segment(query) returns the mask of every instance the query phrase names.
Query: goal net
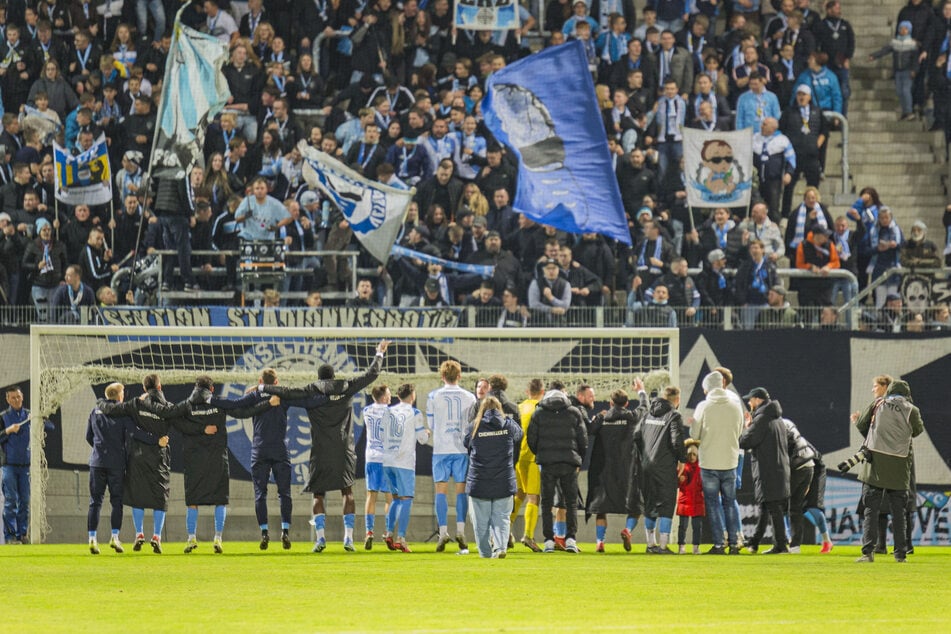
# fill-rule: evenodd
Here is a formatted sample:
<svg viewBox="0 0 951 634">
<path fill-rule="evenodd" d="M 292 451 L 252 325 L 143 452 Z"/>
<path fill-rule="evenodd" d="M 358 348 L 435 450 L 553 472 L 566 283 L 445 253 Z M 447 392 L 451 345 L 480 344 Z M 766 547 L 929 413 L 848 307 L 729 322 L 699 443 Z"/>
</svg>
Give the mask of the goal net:
<svg viewBox="0 0 951 634">
<path fill-rule="evenodd" d="M 594 387 L 598 400 L 606 400 L 613 389 L 629 389 L 634 376 L 643 377 L 649 392 L 677 382 L 679 357 L 679 337 L 677 329 L 389 329 L 225 328 L 91 326 L 32 326 L 31 331 L 31 405 L 34 418 L 48 417 L 68 408 L 72 414 L 61 416 L 65 438 L 69 426 L 84 434 L 88 412 L 109 382 L 138 386 L 145 374 L 157 373 L 170 400 L 176 386 L 193 385 L 197 374 L 209 374 L 216 383 L 216 394 L 235 398 L 257 382 L 262 368 L 276 368 L 281 385 L 300 386 L 315 380 L 318 366 L 328 362 L 343 379 L 363 372 L 373 360 L 377 344 L 382 338 L 390 341 L 379 380 L 394 387 L 404 382 L 415 383 L 420 409 L 425 408 L 425 394 L 441 385 L 438 372 L 442 361 L 457 360 L 463 369 L 462 385 L 473 390 L 478 378 L 500 373 L 508 379 L 510 398 L 520 401 L 531 378 L 560 379 L 571 390 L 582 383 Z M 47 467 L 42 424 L 31 425 L 33 452 L 31 518 L 31 540 L 41 542 L 50 530 L 46 519 Z M 305 474 L 310 441 L 306 417 L 292 408 L 288 441 L 296 474 Z M 228 421 L 229 447 L 237 458 L 250 453 L 250 421 Z"/>
</svg>

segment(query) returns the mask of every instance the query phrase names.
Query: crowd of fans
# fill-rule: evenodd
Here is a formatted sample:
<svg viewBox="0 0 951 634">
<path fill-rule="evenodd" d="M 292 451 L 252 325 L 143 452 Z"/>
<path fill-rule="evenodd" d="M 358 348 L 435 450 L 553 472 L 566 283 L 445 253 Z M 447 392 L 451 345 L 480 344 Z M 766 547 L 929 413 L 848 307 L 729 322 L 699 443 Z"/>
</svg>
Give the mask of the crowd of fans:
<svg viewBox="0 0 951 634">
<path fill-rule="evenodd" d="M 829 136 L 836 125 L 824 112 L 847 116 L 856 35 L 837 0 L 815 6 L 815 0 L 653 1 L 637 15 L 632 0 L 550 0 L 542 17 L 521 6 L 521 31 L 455 31 L 449 0 L 367 0 L 209 0 L 185 3 L 182 22 L 227 42 L 230 57 L 223 70 L 232 95 L 224 111 L 206 130 L 204 167 L 195 167 L 183 181 L 159 180 L 144 191 L 174 13 L 182 6 L 170 1 L 91 2 L 42 0 L 0 7 L 0 86 L 4 111 L 0 139 L 0 301 L 13 305 L 36 305 L 38 320 L 71 318 L 81 306 L 137 301 L 126 287 L 110 288 L 112 275 L 138 255 L 169 248 L 180 255 L 165 259 L 165 291 L 234 290 L 239 282 L 235 256 L 192 255 L 191 250 L 232 250 L 253 231 L 240 221 L 250 205 L 274 206 L 275 229 L 262 237 L 285 242 L 290 265 L 308 269 L 308 275 L 289 275 L 281 289 L 286 299 L 310 293 L 308 305 L 321 304 L 320 291 L 353 292 L 349 305 L 437 306 L 466 304 L 504 309 L 491 325 L 558 324 L 573 307 L 618 306 L 628 325 L 686 325 L 735 305 L 742 327 L 784 327 L 811 320 L 832 326 L 839 320 L 833 302 L 852 298 L 852 286 L 827 271 L 843 267 L 859 277 L 861 287 L 900 262 L 927 268 L 945 263 L 920 222 L 905 236 L 873 188 L 865 188 L 849 214 L 834 219 L 819 194 Z M 516 161 L 483 125 L 480 104 L 488 75 L 531 53 L 529 31 L 551 31 L 546 47 L 577 38 L 585 45 L 634 248 L 593 233 L 576 236 L 539 224 L 512 210 L 518 176 Z M 393 257 L 381 264 L 361 249 L 343 215 L 302 179 L 299 141 L 342 161 L 368 178 L 399 188 L 417 188 L 398 243 L 452 263 L 495 266 L 491 278 L 425 258 Z M 893 54 L 903 119 L 919 117 L 928 94 L 934 95 L 936 127 L 949 125 L 951 1 L 910 0 L 899 14 L 895 40 L 875 55 Z M 711 130 L 754 128 L 754 203 L 750 208 L 689 209 L 682 158 L 683 127 Z M 108 141 L 115 185 L 114 205 L 69 207 L 54 202 L 53 138 L 75 153 L 90 148 L 102 132 Z M 293 257 L 293 251 L 357 250 L 356 266 L 377 272 L 352 289 L 350 257 Z M 792 281 L 801 311 L 790 308 L 776 269 L 784 260 L 816 276 Z M 714 146 L 702 158 L 711 169 L 732 164 L 733 157 Z M 875 306 L 884 310 L 898 291 L 896 279 L 877 290 Z M 893 329 L 876 310 L 865 326 Z M 808 185 L 800 201 L 793 194 L 800 179 Z M 928 324 L 931 314 L 899 320 Z"/>
</svg>

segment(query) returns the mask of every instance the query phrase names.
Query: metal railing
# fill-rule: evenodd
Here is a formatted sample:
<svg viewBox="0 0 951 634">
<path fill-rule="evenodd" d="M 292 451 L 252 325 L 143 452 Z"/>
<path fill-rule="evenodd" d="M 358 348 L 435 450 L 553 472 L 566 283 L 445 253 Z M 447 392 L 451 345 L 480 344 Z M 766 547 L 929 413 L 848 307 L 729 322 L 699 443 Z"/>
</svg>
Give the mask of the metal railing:
<svg viewBox="0 0 951 634">
<path fill-rule="evenodd" d="M 357 268 L 357 262 L 360 254 L 356 251 L 323 251 L 285 251 L 283 257 L 293 259 L 335 257 L 342 257 L 350 260 L 348 267 L 350 271 L 349 289 L 345 291 L 332 291 L 322 292 L 322 296 L 327 299 L 343 299 L 350 296 L 357 285 L 358 275 L 366 270 Z M 159 278 L 158 302 L 161 304 L 170 299 L 196 298 L 225 299 L 233 296 L 234 292 L 224 291 L 203 291 L 199 293 L 162 290 L 165 285 L 164 274 L 164 266 L 160 266 L 158 274 Z M 312 275 L 314 269 L 288 266 L 281 271 L 274 271 L 270 275 L 274 277 Z M 192 256 L 211 256 L 238 257 L 240 252 L 236 250 L 192 250 Z M 193 267 L 193 276 L 222 277 L 227 275 L 227 266 L 213 266 L 210 271 L 200 271 Z M 178 257 L 178 251 L 170 250 L 157 250 L 153 252 L 160 256 L 160 263 L 166 257 Z M 294 299 L 304 299 L 309 292 L 298 291 L 283 294 L 284 297 Z M 247 299 L 260 299 L 261 293 L 242 288 L 242 291 Z M 237 275 L 240 282 L 246 273 L 238 269 Z M 179 272 L 177 265 L 173 270 L 173 274 Z"/>
<path fill-rule="evenodd" d="M 849 124 L 847 118 L 841 114 L 833 111 L 824 111 L 825 118 L 832 121 L 838 122 L 840 130 L 842 134 L 842 153 L 841 157 L 842 179 L 840 190 L 838 194 L 843 197 L 852 194 L 849 158 Z M 844 200 L 840 201 L 836 201 L 844 204 L 848 202 Z M 826 142 L 828 144 L 828 138 Z"/>
</svg>

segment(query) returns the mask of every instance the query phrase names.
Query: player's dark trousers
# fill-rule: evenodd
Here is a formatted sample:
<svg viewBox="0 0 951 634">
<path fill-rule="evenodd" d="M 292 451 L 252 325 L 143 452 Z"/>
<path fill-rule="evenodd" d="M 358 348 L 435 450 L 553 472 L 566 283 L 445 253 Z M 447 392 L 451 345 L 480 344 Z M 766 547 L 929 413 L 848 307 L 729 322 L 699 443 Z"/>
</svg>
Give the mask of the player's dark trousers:
<svg viewBox="0 0 951 634">
<path fill-rule="evenodd" d="M 548 541 L 554 539 L 552 507 L 554 499 L 556 485 L 560 487 L 563 494 L 562 500 L 565 504 L 567 516 L 566 538 L 575 538 L 577 526 L 577 469 L 571 464 L 554 464 L 541 467 L 541 509 L 544 539 Z"/>
<path fill-rule="evenodd" d="M 779 548 L 785 548 L 787 545 L 784 517 L 788 502 L 785 498 L 784 500 L 772 501 L 760 504 L 759 514 L 756 527 L 751 542 L 751 546 L 758 547 L 764 536 L 766 528 L 768 524 L 772 524 L 774 545 Z"/>
<path fill-rule="evenodd" d="M 123 513 L 123 481 L 124 473 L 123 469 L 112 469 L 100 467 L 90 467 L 89 478 L 90 501 L 87 519 L 87 531 L 97 531 L 100 518 L 101 509 L 107 488 L 110 495 L 111 513 L 110 517 L 111 529 L 120 530 L 122 525 Z"/>
<path fill-rule="evenodd" d="M 255 513 L 259 525 L 268 524 L 267 499 L 267 490 L 269 479 L 272 472 L 277 486 L 280 505 L 281 522 L 290 524 L 292 512 L 291 485 L 291 468 L 288 460 L 264 460 L 252 461 L 251 471 L 255 501 Z"/>
<path fill-rule="evenodd" d="M 790 546 L 795 547 L 801 545 L 803 534 L 803 512 L 804 504 L 813 476 L 814 467 L 810 466 L 791 471 L 790 478 L 790 494 L 788 510 L 789 512 L 791 537 Z"/>
<path fill-rule="evenodd" d="M 873 553 L 878 536 L 879 528 L 878 516 L 881 508 L 887 504 L 891 510 L 894 539 L 894 555 L 896 559 L 904 559 L 907 547 L 905 506 L 907 501 L 907 490 L 888 490 L 863 484 L 862 499 L 864 506 L 862 545 L 862 553 L 867 555 Z"/>
</svg>

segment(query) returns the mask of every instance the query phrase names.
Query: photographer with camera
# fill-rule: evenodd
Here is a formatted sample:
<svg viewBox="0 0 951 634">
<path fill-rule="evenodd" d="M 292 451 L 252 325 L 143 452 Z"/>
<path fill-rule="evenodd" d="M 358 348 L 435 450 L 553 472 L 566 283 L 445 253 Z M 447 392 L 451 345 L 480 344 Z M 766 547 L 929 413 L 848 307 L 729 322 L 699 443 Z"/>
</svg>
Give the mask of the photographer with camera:
<svg viewBox="0 0 951 634">
<path fill-rule="evenodd" d="M 864 508 L 862 555 L 856 562 L 869 563 L 874 562 L 874 550 L 879 531 L 878 514 L 886 498 L 891 509 L 895 548 L 894 555 L 896 562 L 906 562 L 907 542 L 905 509 L 912 470 L 911 443 L 924 429 L 919 409 L 911 401 L 910 388 L 905 381 L 893 380 L 869 408 L 860 415 L 852 414 L 853 422 L 865 438 L 863 458 L 857 478 L 863 482 L 862 501 Z M 881 377 L 876 377 L 876 385 L 882 385 Z"/>
</svg>

